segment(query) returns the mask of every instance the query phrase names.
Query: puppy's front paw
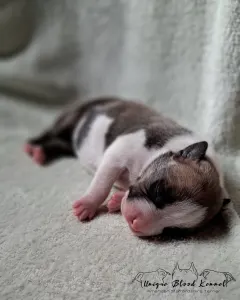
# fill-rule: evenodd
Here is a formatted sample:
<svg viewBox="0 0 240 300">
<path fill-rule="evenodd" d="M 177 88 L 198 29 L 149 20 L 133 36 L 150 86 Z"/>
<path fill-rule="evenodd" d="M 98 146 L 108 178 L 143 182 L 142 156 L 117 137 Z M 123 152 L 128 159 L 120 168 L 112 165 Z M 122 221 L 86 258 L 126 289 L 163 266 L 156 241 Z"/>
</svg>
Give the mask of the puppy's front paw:
<svg viewBox="0 0 240 300">
<path fill-rule="evenodd" d="M 77 216 L 80 221 L 83 221 L 87 219 L 91 220 L 94 216 L 96 214 L 97 208 L 96 204 L 87 196 L 83 197 L 81 199 L 74 202 L 72 208 L 73 206 L 73 212 L 75 216 Z"/>
<path fill-rule="evenodd" d="M 118 211 L 120 211 L 121 207 L 121 202 L 125 194 L 125 192 L 123 191 L 117 191 L 119 192 L 115 192 L 111 197 L 107 204 L 108 210 L 110 213 Z"/>
</svg>

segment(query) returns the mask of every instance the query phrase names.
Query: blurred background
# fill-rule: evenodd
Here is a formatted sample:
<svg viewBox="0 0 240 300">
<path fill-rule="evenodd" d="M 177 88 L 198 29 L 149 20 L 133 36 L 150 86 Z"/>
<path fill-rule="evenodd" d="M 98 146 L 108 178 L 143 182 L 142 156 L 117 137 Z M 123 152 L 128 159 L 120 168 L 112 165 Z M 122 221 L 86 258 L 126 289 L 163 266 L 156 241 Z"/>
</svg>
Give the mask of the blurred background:
<svg viewBox="0 0 240 300">
<path fill-rule="evenodd" d="M 237 158 L 240 144 L 239 98 L 240 48 L 239 14 L 240 8 L 238 1 L 188 0 L 140 0 L 76 0 L 72 1 L 62 0 L 0 0 L 0 99 L 6 103 L 1 105 L 1 115 L 8 116 L 4 123 L 12 124 L 22 103 L 35 104 L 50 108 L 68 103 L 73 100 L 105 95 L 117 95 L 143 101 L 177 119 L 184 124 L 209 136 L 220 152 L 232 159 Z M 19 104 L 10 109 L 12 99 Z M 239 160 L 234 163 L 234 168 L 240 169 Z M 22 126 L 23 118 L 20 124 L 15 124 L 18 129 Z"/>
<path fill-rule="evenodd" d="M 231 221 L 231 232 L 226 239 L 195 243 L 164 244 L 158 245 L 148 244 L 132 238 L 125 228 L 120 216 L 103 216 L 83 226 L 72 219 L 71 203 L 85 191 L 91 179 L 76 162 L 62 161 L 47 170 L 38 168 L 22 151 L 22 146 L 27 138 L 45 129 L 64 105 L 76 100 L 82 101 L 97 96 L 116 95 L 142 102 L 174 118 L 184 125 L 201 133 L 213 142 L 218 152 L 225 172 L 228 190 L 239 215 L 240 208 L 240 2 L 235 0 L 33 0 L 0 0 L 0 202 L 0 242 L 1 272 L 0 299 L 89 299 L 93 289 L 101 299 L 135 299 L 139 293 L 139 286 L 126 285 L 139 271 L 154 270 L 158 267 L 168 269 L 176 264 L 176 259 L 183 259 L 186 267 L 193 261 L 201 268 L 229 271 L 235 276 L 239 270 L 239 218 L 234 210 L 228 211 Z M 230 299 L 229 289 L 222 289 L 221 299 Z M 210 230 L 212 236 L 216 237 L 216 230 Z"/>
<path fill-rule="evenodd" d="M 77 99 L 81 100 L 95 96 L 112 95 L 127 97 L 146 103 L 177 119 L 182 123 L 208 136 L 214 143 L 223 156 L 224 162 L 232 164 L 230 175 L 235 179 L 240 175 L 239 148 L 240 139 L 239 98 L 240 48 L 239 14 L 240 8 L 238 1 L 188 0 L 140 0 L 76 0 L 72 1 L 62 0 L 0 0 L 0 74 L 1 124 L 6 128 L 22 130 L 27 134 L 30 128 L 39 128 L 39 122 L 28 121 L 26 116 L 45 120 L 51 109 Z M 37 114 L 44 106 L 46 114 Z"/>
</svg>

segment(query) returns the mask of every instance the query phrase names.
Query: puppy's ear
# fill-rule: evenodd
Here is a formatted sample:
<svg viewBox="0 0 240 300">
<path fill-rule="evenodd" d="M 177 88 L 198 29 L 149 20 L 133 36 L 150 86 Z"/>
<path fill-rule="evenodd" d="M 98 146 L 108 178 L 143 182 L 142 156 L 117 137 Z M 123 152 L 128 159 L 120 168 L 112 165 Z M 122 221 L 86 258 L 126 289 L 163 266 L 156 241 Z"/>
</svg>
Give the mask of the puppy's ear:
<svg viewBox="0 0 240 300">
<path fill-rule="evenodd" d="M 203 142 L 200 142 L 192 144 L 189 146 L 176 153 L 175 157 L 180 157 L 187 158 L 195 160 L 200 160 L 204 158 L 205 157 L 208 146 L 208 143 L 205 141 L 201 141 Z"/>
</svg>

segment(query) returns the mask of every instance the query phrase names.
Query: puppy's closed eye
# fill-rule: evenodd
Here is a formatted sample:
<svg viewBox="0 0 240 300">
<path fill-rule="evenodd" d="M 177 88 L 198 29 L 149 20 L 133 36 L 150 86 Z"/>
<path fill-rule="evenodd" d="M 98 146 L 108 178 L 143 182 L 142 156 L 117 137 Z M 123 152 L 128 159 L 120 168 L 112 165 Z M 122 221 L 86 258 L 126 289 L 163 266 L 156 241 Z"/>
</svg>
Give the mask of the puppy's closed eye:
<svg viewBox="0 0 240 300">
<path fill-rule="evenodd" d="M 158 180 L 152 183 L 148 189 L 146 191 L 146 195 L 149 201 L 150 200 L 157 208 L 161 209 L 165 207 L 166 205 L 174 203 L 176 200 L 176 198 L 174 190 L 170 186 L 166 185 L 165 181 L 162 179 L 163 180 Z"/>
</svg>

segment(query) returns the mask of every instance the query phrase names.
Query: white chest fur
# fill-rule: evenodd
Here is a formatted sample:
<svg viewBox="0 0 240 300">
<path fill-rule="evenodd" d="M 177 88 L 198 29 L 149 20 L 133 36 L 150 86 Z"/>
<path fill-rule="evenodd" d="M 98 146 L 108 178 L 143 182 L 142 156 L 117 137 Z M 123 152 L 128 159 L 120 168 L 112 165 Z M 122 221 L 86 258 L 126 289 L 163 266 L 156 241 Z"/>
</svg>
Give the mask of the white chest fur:
<svg viewBox="0 0 240 300">
<path fill-rule="evenodd" d="M 109 128 L 113 121 L 113 119 L 108 117 L 105 115 L 98 115 L 93 121 L 90 125 L 88 130 L 79 147 L 75 146 L 75 150 L 78 157 L 81 163 L 86 167 L 93 171 L 98 167 L 102 159 L 104 153 L 105 147 L 105 136 Z M 76 145 L 77 138 L 81 130 L 84 125 L 85 121 L 81 120 L 75 130 L 73 140 L 74 138 L 74 144 Z"/>
</svg>

